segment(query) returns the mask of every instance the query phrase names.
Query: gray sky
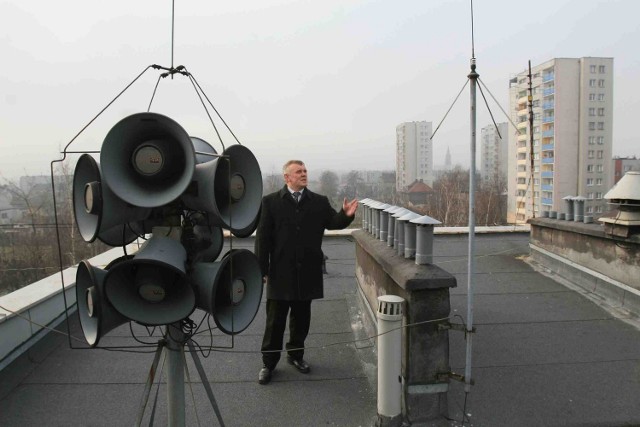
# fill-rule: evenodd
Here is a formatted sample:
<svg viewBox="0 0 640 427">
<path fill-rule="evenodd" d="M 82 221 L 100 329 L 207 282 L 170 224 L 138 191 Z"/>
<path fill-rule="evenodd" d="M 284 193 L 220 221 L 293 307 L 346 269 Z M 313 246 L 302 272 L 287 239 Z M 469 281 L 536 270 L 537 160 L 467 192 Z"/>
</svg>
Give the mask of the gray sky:
<svg viewBox="0 0 640 427">
<path fill-rule="evenodd" d="M 395 169 L 395 128 L 400 122 L 427 120 L 437 126 L 467 79 L 471 54 L 470 0 L 312 0 L 244 0 L 240 1 L 176 0 L 174 65 L 185 65 L 243 144 L 257 156 L 263 172 L 277 172 L 287 158 L 301 158 L 313 174 L 325 169 Z M 171 0 L 51 0 L 0 1 L 0 177 L 11 178 L 25 174 L 49 174 L 49 165 L 76 133 L 149 64 L 171 65 Z M 531 2 L 507 0 L 475 0 L 475 51 L 480 77 L 504 109 L 508 111 L 508 79 L 526 68 L 528 59 L 535 65 L 555 57 L 605 56 L 614 58 L 614 155 L 640 155 L 635 121 L 639 108 L 640 44 L 639 0 L 538 0 Z M 151 110 L 174 118 L 191 135 L 205 139 L 220 152 L 222 148 L 192 86 L 184 76 L 162 80 Z M 107 131 L 126 115 L 147 110 L 159 72 L 150 69 L 68 148 L 73 151 L 99 150 Z M 434 138 L 434 165 L 442 164 L 448 146 L 456 163 L 469 165 L 469 92 L 467 88 Z M 486 107 L 479 104 L 478 129 L 491 123 Z M 508 121 L 493 100 L 488 99 L 497 122 Z M 228 133 L 222 134 L 225 145 L 235 143 Z M 68 157 L 73 168 L 76 158 Z"/>
</svg>

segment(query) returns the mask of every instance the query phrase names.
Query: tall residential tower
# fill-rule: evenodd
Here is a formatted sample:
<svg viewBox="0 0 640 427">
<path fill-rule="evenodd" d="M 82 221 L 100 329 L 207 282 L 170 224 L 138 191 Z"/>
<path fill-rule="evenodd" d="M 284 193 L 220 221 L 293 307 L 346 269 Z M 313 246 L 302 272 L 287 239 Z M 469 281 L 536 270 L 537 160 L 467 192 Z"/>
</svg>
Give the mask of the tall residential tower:
<svg viewBox="0 0 640 427">
<path fill-rule="evenodd" d="M 531 98 L 533 114 L 533 150 L 531 150 L 531 137 L 529 126 L 529 71 L 522 71 L 510 80 L 510 112 L 519 132 L 509 132 L 509 159 L 514 162 L 509 165 L 508 180 L 508 221 L 521 223 L 534 216 L 539 217 L 543 211 L 563 211 L 565 207 L 564 196 L 582 196 L 586 198 L 585 215 L 597 216 L 607 210 L 606 202 L 602 197 L 611 187 L 612 130 L 613 118 L 613 58 L 584 57 L 580 58 L 556 58 L 533 67 L 531 71 L 532 89 Z M 533 155 L 533 174 L 531 170 L 531 155 Z"/>
<path fill-rule="evenodd" d="M 484 184 L 506 186 L 508 166 L 508 127 L 506 122 L 496 125 L 491 124 L 481 129 L 481 151 L 480 170 L 481 178 Z"/>
<path fill-rule="evenodd" d="M 417 180 L 421 180 L 429 186 L 433 186 L 433 154 L 431 138 L 432 134 L 432 123 L 424 121 L 402 123 L 396 127 L 396 191 L 406 191 L 408 187 Z"/>
</svg>

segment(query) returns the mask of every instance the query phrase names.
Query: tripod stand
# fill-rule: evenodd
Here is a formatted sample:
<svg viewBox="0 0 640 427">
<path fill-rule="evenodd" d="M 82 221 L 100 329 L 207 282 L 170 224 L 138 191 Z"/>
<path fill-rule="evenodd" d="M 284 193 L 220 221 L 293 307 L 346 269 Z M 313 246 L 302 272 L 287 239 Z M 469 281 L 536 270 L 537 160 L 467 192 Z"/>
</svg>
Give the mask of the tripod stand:
<svg viewBox="0 0 640 427">
<path fill-rule="evenodd" d="M 203 367 L 191 339 L 185 340 L 186 336 L 178 324 L 168 325 L 163 339 L 159 340 L 154 359 L 151 367 L 138 412 L 135 425 L 137 427 L 141 426 L 151 390 L 156 374 L 161 355 L 164 351 L 166 360 L 168 425 L 172 427 L 185 427 L 185 386 L 184 376 L 186 365 L 184 346 L 187 345 L 207 395 L 221 427 L 225 425 Z M 151 413 L 150 425 L 153 424 L 156 406 L 157 395 Z"/>
</svg>

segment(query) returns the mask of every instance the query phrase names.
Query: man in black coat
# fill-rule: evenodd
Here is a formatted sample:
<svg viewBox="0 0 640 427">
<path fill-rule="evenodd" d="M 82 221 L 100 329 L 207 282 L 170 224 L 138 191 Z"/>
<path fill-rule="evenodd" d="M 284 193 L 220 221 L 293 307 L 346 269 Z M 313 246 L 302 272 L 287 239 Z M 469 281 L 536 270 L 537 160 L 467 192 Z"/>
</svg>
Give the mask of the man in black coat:
<svg viewBox="0 0 640 427">
<path fill-rule="evenodd" d="M 332 208 L 326 196 L 314 193 L 307 189 L 307 171 L 303 161 L 291 160 L 283 166 L 285 185 L 282 189 L 263 198 L 255 245 L 255 252 L 259 260 L 267 293 L 265 334 L 262 342 L 263 366 L 259 374 L 259 384 L 267 384 L 271 378 L 271 373 L 279 361 L 287 318 L 289 314 L 289 340 L 286 344 L 288 362 L 302 373 L 308 373 L 310 369 L 304 358 L 304 343 L 309 331 L 311 300 L 323 298 L 323 254 L 321 247 L 324 229 L 344 229 L 353 221 L 357 207 L 357 200 L 348 201 L 344 199 L 342 210 L 338 213 Z"/>
</svg>

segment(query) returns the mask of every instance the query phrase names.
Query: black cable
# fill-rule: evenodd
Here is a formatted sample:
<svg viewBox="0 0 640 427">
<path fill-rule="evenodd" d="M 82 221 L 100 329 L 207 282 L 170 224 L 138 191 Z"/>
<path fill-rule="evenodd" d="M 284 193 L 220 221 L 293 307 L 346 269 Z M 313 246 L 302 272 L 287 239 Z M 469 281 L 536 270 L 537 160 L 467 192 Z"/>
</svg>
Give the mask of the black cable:
<svg viewBox="0 0 640 427">
<path fill-rule="evenodd" d="M 234 133 L 220 114 L 213 104 L 209 99 L 205 92 L 202 89 L 197 81 L 193 75 L 194 74 L 190 74 L 196 84 L 211 106 L 225 126 L 234 138 L 238 144 L 242 145 Z"/>
<path fill-rule="evenodd" d="M 478 87 L 482 96 L 493 123 L 497 133 L 500 139 L 502 139 L 502 137 L 500 134 L 497 123 L 496 122 L 493 115 L 483 91 L 481 85 L 478 85 Z"/>
<path fill-rule="evenodd" d="M 455 104 L 468 83 L 469 83 L 469 79 L 467 78 L 462 88 L 445 114 L 445 115 L 432 134 L 430 139 L 433 140 L 434 137 L 440 127 Z"/>
<path fill-rule="evenodd" d="M 148 107 L 147 112 L 149 112 L 153 101 L 155 97 L 159 83 L 162 77 L 163 76 L 159 75 L 150 100 Z"/>
<path fill-rule="evenodd" d="M 221 136 L 206 106 L 198 88 L 197 83 L 191 74 L 187 72 L 189 79 L 193 86 L 195 91 L 198 96 L 205 111 L 207 115 L 222 146 L 224 153 L 225 149 L 225 146 Z"/>
</svg>

